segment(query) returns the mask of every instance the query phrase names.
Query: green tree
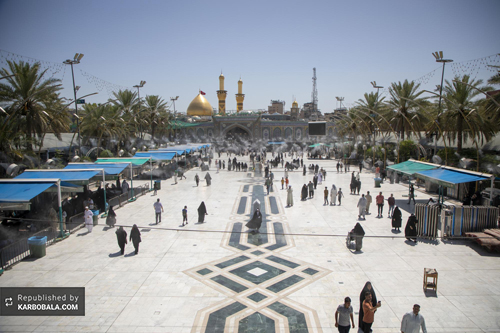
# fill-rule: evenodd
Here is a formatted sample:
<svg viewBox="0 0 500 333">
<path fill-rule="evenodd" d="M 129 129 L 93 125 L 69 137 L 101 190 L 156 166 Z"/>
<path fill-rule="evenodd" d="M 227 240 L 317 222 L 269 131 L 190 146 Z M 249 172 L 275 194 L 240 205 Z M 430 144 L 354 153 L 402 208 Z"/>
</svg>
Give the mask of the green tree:
<svg viewBox="0 0 500 333">
<path fill-rule="evenodd" d="M 108 104 L 104 105 L 94 105 L 90 104 L 84 106 L 82 114 L 85 115 L 80 125 L 80 129 L 83 136 L 87 138 L 97 138 L 97 151 L 101 147 L 103 139 L 120 138 L 123 134 L 124 129 L 123 126 L 123 121 L 120 116 L 120 109 L 116 106 Z"/>
<path fill-rule="evenodd" d="M 400 163 L 405 161 L 409 159 L 413 156 L 416 155 L 417 150 L 417 146 L 414 141 L 410 140 L 405 140 L 400 142 L 399 147 L 399 151 Z"/>
<path fill-rule="evenodd" d="M 491 90 L 491 87 L 486 87 L 478 88 L 484 81 L 471 79 L 467 74 L 461 77 L 457 77 L 451 82 L 446 79 L 446 84 L 443 89 L 444 103 L 446 109 L 442 114 L 448 138 L 457 141 L 457 153 L 461 155 L 463 142 L 470 138 L 474 140 L 490 140 L 495 134 L 498 129 L 493 122 L 487 121 L 488 116 L 485 112 L 486 99 L 476 99 L 477 96 L 482 94 L 478 89 L 485 91 Z"/>
<path fill-rule="evenodd" d="M 392 83 L 389 89 L 390 99 L 387 104 L 391 111 L 392 116 L 390 117 L 392 126 L 396 132 L 400 134 L 401 139 L 405 140 L 405 133 L 412 133 L 420 138 L 421 125 L 425 123 L 425 111 L 421 108 L 427 104 L 426 98 L 419 98 L 423 91 L 419 91 L 420 84 L 417 84 L 413 81 L 409 82 L 406 79 L 404 82 Z"/>
<path fill-rule="evenodd" d="M 33 137 L 36 136 L 40 137 L 46 130 L 52 113 L 59 110 L 46 109 L 46 105 L 51 101 L 59 98 L 58 90 L 61 90 L 59 79 L 51 78 L 44 78 L 47 70 L 41 70 L 39 62 L 32 65 L 23 61 L 17 62 L 7 61 L 8 67 L 0 69 L 0 76 L 5 76 L 16 75 L 5 79 L 7 83 L 0 83 L 0 101 L 9 105 L 6 109 L 12 119 L 11 125 L 17 126 L 17 130 L 25 134 L 25 146 L 28 151 L 33 151 Z M 50 123 L 55 126 L 54 122 Z"/>
<path fill-rule="evenodd" d="M 158 128 L 167 127 L 169 120 L 169 115 L 167 111 L 167 104 L 160 96 L 156 95 L 147 95 L 145 99 L 144 113 L 149 125 L 151 132 L 151 139 L 154 140 L 157 127 Z"/>
</svg>

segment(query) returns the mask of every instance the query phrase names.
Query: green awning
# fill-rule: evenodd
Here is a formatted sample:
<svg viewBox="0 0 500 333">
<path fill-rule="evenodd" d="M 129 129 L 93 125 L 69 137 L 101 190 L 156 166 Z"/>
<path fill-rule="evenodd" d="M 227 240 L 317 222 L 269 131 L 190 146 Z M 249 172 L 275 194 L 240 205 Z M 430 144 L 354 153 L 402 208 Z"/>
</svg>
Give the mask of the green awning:
<svg viewBox="0 0 500 333">
<path fill-rule="evenodd" d="M 98 158 L 95 163 L 132 163 L 133 166 L 141 166 L 146 163 L 149 162 L 149 158 Z"/>
<path fill-rule="evenodd" d="M 439 167 L 440 166 L 435 165 L 431 165 L 412 160 L 410 160 L 401 163 L 389 166 L 386 168 L 396 172 L 411 176 L 418 172 L 422 171 L 435 169 Z"/>
<path fill-rule="evenodd" d="M 321 143 L 317 143 L 309 146 L 311 148 L 320 147 L 318 146 L 322 146 L 325 144 Z"/>
<path fill-rule="evenodd" d="M 169 123 L 171 129 L 179 129 L 196 126 L 200 125 L 197 123 L 189 123 L 178 120 L 174 120 Z"/>
</svg>

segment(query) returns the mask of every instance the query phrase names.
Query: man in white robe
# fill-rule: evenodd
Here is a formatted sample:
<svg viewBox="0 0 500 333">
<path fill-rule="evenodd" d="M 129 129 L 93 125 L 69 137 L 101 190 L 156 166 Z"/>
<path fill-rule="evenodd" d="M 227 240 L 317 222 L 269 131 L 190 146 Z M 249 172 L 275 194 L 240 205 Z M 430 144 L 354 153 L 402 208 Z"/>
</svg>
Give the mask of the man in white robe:
<svg viewBox="0 0 500 333">
<path fill-rule="evenodd" d="M 85 208 L 84 214 L 85 224 L 87 228 L 89 233 L 91 233 L 93 228 L 93 213 L 89 208 L 87 205 Z"/>
</svg>

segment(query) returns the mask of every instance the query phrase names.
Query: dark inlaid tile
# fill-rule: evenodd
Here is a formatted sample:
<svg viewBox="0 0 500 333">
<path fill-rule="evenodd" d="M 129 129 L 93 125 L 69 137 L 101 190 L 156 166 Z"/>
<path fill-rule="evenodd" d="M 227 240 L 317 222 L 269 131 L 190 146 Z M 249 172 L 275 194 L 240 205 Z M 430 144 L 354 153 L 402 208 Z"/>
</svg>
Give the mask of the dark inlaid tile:
<svg viewBox="0 0 500 333">
<path fill-rule="evenodd" d="M 251 259 L 248 257 L 243 255 L 238 257 L 237 257 L 215 265 L 217 267 L 222 269 L 228 267 L 246 260 Z"/>
<path fill-rule="evenodd" d="M 265 253 L 266 252 L 264 252 L 257 250 L 250 253 L 258 256 L 259 256 Z"/>
<path fill-rule="evenodd" d="M 258 292 L 257 292 L 253 294 L 246 297 L 258 303 L 259 302 L 267 298 L 268 297 Z"/>
<path fill-rule="evenodd" d="M 293 275 L 289 277 L 266 288 L 267 289 L 273 292 L 277 293 L 299 282 L 305 278 L 295 275 Z"/>
<path fill-rule="evenodd" d="M 307 333 L 308 331 L 306 319 L 304 314 L 279 302 L 274 302 L 276 303 L 271 304 L 268 308 L 286 317 L 287 317 L 289 326 L 289 333 Z"/>
<path fill-rule="evenodd" d="M 210 314 L 209 318 L 207 322 L 206 328 L 204 332 L 207 333 L 220 333 L 224 332 L 227 318 L 241 311 L 247 307 L 239 302 L 236 302 L 229 305 Z"/>
<path fill-rule="evenodd" d="M 201 275 L 206 275 L 212 272 L 212 270 L 205 268 L 196 272 Z"/>
<path fill-rule="evenodd" d="M 292 268 L 292 269 L 297 267 L 300 266 L 300 265 L 282 258 L 277 257 L 273 255 L 266 257 L 266 259 L 270 260 L 277 263 L 281 264 L 288 267 Z"/>
<path fill-rule="evenodd" d="M 277 205 L 276 198 L 272 196 L 268 198 L 270 199 L 269 200 L 271 209 L 271 213 L 274 214 L 279 214 L 279 210 Z"/>
<path fill-rule="evenodd" d="M 303 272 L 307 274 L 312 275 L 313 275 L 319 272 L 320 271 L 310 268 L 308 268 L 302 271 Z"/>
<path fill-rule="evenodd" d="M 243 192 L 248 192 L 249 190 L 249 185 L 244 185 L 243 190 Z"/>
<path fill-rule="evenodd" d="M 236 222 L 238 223 L 234 223 L 232 230 L 232 231 L 229 242 L 229 246 L 234 247 L 241 250 L 246 250 L 250 247 L 240 244 L 241 233 L 243 224 L 240 222 Z"/>
<path fill-rule="evenodd" d="M 240 200 L 237 212 L 237 214 L 244 214 L 245 212 L 247 200 L 247 197 L 241 197 Z"/>
<path fill-rule="evenodd" d="M 234 274 L 242 278 L 255 284 L 259 284 L 270 279 L 286 272 L 280 269 L 258 261 L 252 263 L 251 263 L 230 271 L 230 273 Z"/>
<path fill-rule="evenodd" d="M 227 288 L 239 293 L 247 289 L 249 289 L 248 288 L 242 285 L 223 276 L 219 275 L 218 276 L 212 277 L 211 280 L 212 280 Z"/>
<path fill-rule="evenodd" d="M 273 223 L 276 242 L 274 245 L 272 245 L 265 248 L 272 251 L 285 246 L 287 245 L 287 244 L 282 223 L 276 222 L 274 223 Z"/>
<path fill-rule="evenodd" d="M 256 312 L 251 315 L 247 317 L 242 319 L 239 323 L 238 332 L 241 333 L 275 333 L 275 323 L 273 319 L 267 317 L 259 312 Z"/>
</svg>

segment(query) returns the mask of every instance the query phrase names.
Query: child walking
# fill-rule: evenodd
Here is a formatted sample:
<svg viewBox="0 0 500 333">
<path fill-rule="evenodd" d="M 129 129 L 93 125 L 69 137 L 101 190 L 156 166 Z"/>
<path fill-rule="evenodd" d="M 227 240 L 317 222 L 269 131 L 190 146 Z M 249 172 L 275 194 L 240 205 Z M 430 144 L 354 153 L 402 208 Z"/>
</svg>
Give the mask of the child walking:
<svg viewBox="0 0 500 333">
<path fill-rule="evenodd" d="M 337 194 L 338 196 L 339 206 L 341 205 L 341 201 L 342 197 L 344 197 L 343 193 L 340 187 Z"/>
</svg>

